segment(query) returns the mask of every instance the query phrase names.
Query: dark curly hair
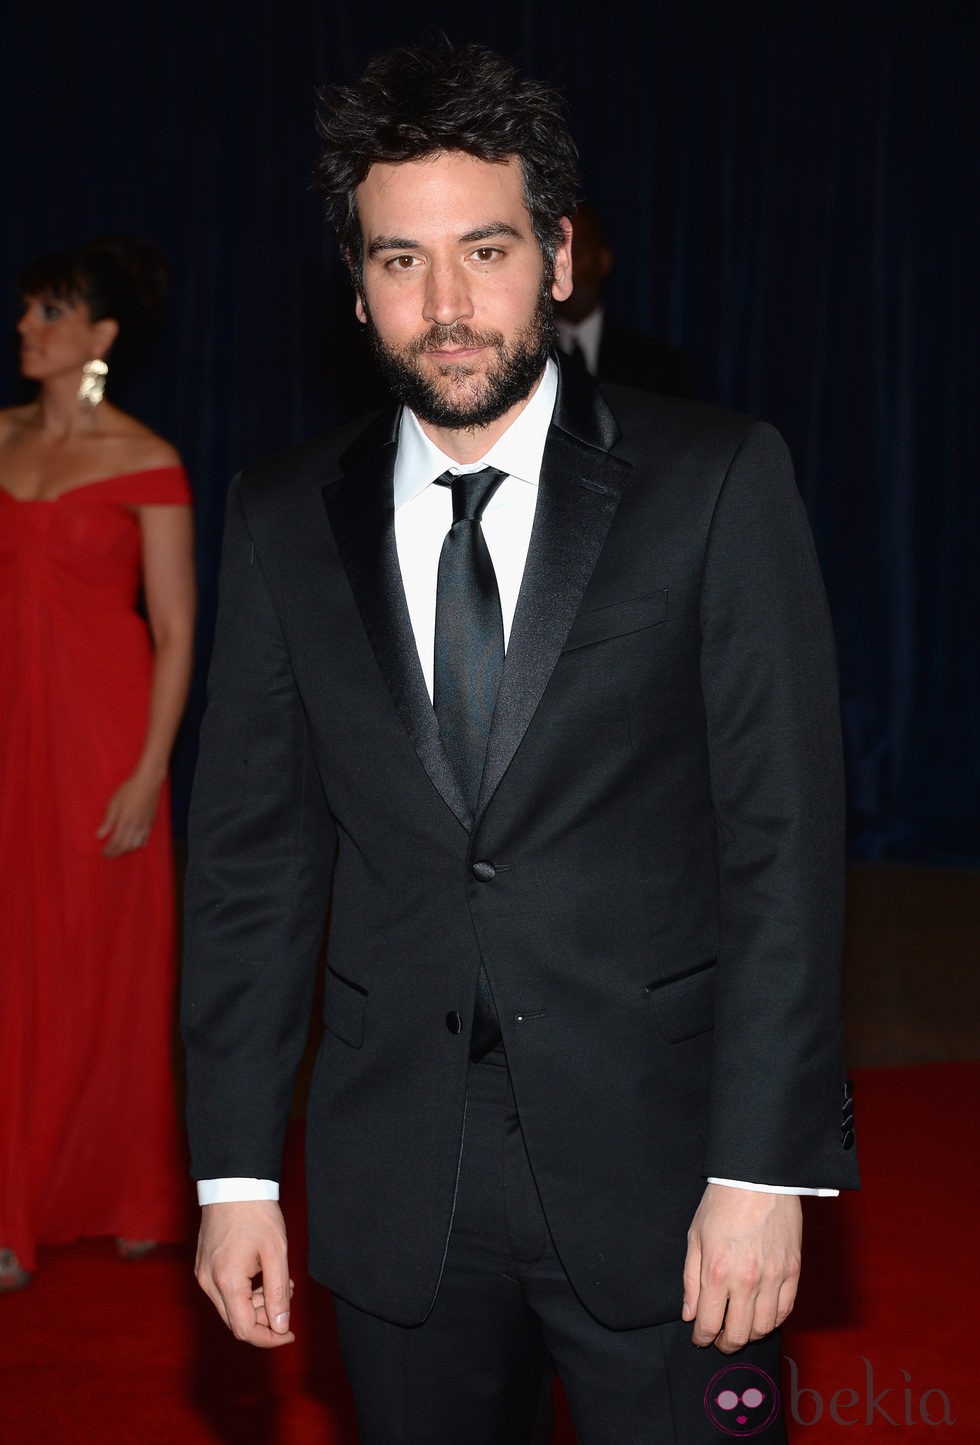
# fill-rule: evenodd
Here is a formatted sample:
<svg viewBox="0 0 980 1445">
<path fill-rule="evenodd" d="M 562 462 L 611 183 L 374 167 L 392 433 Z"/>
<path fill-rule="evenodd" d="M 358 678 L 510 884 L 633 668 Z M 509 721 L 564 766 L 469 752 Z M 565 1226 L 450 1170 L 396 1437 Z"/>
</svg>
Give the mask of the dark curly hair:
<svg viewBox="0 0 980 1445">
<path fill-rule="evenodd" d="M 399 162 L 415 160 L 441 152 L 463 152 L 489 162 L 504 162 L 515 156 L 522 165 L 525 199 L 535 236 L 550 266 L 563 236 L 558 220 L 574 211 L 578 182 L 578 153 L 566 126 L 564 103 L 555 89 L 520 77 L 512 63 L 476 43 L 457 47 L 449 45 L 395 49 L 374 58 L 353 87 L 331 86 L 320 90 L 317 129 L 325 147 L 314 172 L 314 187 L 325 195 L 327 212 L 337 232 L 340 247 L 360 291 L 363 279 L 363 249 L 355 193 L 375 161 Z"/>
</svg>

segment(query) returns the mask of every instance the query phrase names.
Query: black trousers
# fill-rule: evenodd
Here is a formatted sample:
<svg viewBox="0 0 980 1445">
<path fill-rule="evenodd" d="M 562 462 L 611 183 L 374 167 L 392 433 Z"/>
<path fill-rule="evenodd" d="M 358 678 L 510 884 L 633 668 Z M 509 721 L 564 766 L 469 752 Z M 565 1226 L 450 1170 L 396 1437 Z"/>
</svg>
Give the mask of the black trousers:
<svg viewBox="0 0 980 1445">
<path fill-rule="evenodd" d="M 779 1342 L 773 1336 L 731 1357 L 692 1346 L 690 1324 L 679 1321 L 633 1330 L 610 1330 L 592 1317 L 575 1295 L 554 1249 L 533 1180 L 502 1052 L 471 1066 L 457 1202 L 442 1280 L 431 1312 L 423 1324 L 410 1329 L 385 1322 L 335 1298 L 341 1354 L 353 1388 L 362 1445 L 528 1445 L 540 1432 L 542 1382 L 550 1373 L 549 1355 L 563 1382 L 580 1445 L 721 1445 L 739 1436 L 774 1445 L 786 1439 L 778 1404 Z"/>
</svg>

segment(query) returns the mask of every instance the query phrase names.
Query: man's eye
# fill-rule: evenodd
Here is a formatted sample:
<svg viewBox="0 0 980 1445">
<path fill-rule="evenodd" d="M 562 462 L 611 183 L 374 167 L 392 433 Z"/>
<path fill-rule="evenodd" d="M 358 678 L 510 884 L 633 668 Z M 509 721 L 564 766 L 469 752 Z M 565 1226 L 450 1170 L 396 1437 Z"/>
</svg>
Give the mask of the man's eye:
<svg viewBox="0 0 980 1445">
<path fill-rule="evenodd" d="M 402 270 L 408 270 L 413 268 L 416 263 L 416 258 L 410 255 L 401 255 L 390 258 L 386 264 L 389 269 Z"/>
<path fill-rule="evenodd" d="M 481 247 L 473 254 L 478 261 L 485 262 L 489 262 L 495 259 L 500 253 L 498 249 L 493 247 Z"/>
<path fill-rule="evenodd" d="M 61 308 L 51 303 L 42 306 L 42 315 L 46 321 L 52 321 L 58 319 L 61 315 Z"/>
</svg>

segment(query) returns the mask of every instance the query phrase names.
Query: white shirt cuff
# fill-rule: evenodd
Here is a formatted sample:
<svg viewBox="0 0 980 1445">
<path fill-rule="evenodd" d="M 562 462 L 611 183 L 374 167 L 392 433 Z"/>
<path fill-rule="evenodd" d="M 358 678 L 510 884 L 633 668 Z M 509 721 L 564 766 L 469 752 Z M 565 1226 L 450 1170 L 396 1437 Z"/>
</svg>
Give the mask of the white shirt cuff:
<svg viewBox="0 0 980 1445">
<path fill-rule="evenodd" d="M 815 1188 L 788 1186 L 782 1186 L 711 1177 L 706 1182 L 730 1187 L 734 1187 L 756 1192 L 763 1192 L 786 1195 L 826 1197 L 835 1197 L 839 1196 L 839 1190 L 828 1188 Z"/>
<path fill-rule="evenodd" d="M 220 1178 L 197 1181 L 198 1202 L 201 1206 L 214 1203 L 265 1200 L 277 1201 L 279 1197 L 279 1185 L 277 1181 L 251 1178 Z"/>
</svg>

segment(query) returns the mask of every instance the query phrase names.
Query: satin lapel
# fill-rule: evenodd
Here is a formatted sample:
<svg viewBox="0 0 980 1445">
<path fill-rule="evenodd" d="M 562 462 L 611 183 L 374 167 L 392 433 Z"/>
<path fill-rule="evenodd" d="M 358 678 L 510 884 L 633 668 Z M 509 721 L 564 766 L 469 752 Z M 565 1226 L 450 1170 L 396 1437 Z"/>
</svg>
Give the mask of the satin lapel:
<svg viewBox="0 0 980 1445">
<path fill-rule="evenodd" d="M 440 742 L 437 723 L 421 669 L 399 567 L 394 532 L 392 485 L 397 433 L 387 436 L 376 426 L 340 460 L 345 473 L 341 481 L 323 488 L 325 507 L 361 618 L 380 670 L 395 707 L 432 782 L 464 827 L 470 827 L 473 818 L 459 783 Z"/>
<path fill-rule="evenodd" d="M 528 727 L 553 670 L 598 559 L 624 487 L 631 473 L 631 465 L 609 455 L 608 450 L 618 435 L 618 428 L 595 389 L 581 390 L 563 373 L 556 414 L 544 455 L 531 542 L 508 647 L 488 747 L 487 758 L 477 809 L 478 817 L 506 771 Z"/>
</svg>

